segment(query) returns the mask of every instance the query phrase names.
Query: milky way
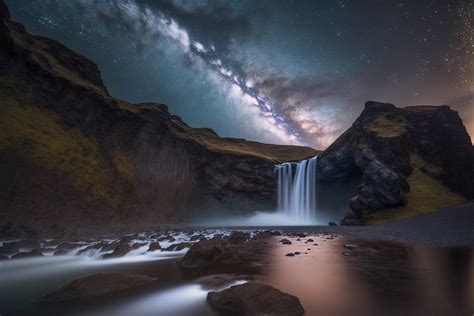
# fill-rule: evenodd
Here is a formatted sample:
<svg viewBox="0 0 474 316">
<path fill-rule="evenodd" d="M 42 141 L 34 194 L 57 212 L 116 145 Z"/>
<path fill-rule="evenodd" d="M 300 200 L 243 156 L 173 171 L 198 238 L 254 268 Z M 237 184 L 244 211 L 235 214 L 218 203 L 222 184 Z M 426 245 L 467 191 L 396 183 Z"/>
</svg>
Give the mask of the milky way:
<svg viewBox="0 0 474 316">
<path fill-rule="evenodd" d="M 382 4 L 376 1 L 294 1 L 173 1 L 113 0 L 33 1 L 8 1 L 13 18 L 25 24 L 29 31 L 55 38 L 97 62 L 111 93 L 134 102 L 149 101 L 163 102 L 192 126 L 209 126 L 224 136 L 240 137 L 274 143 L 303 144 L 324 148 L 346 129 L 362 110 L 364 101 L 372 99 L 394 103 L 400 106 L 419 104 L 448 104 L 459 111 L 470 132 L 474 134 L 473 7 L 471 1 L 387 1 Z"/>
</svg>

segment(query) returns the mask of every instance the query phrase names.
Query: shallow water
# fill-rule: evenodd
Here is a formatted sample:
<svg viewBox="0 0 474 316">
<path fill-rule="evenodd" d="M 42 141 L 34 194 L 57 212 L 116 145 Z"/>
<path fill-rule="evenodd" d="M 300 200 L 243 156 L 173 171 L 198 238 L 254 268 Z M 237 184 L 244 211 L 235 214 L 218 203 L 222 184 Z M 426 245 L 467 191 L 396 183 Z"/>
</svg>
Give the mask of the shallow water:
<svg viewBox="0 0 474 316">
<path fill-rule="evenodd" d="M 0 262 L 0 315 L 89 315 L 93 316 L 116 315 L 217 315 L 205 301 L 208 290 L 217 290 L 252 279 L 258 279 L 288 293 L 298 296 L 308 315 L 472 315 L 474 311 L 474 253 L 471 249 L 418 246 L 403 246 L 395 243 L 363 241 L 328 235 L 319 235 L 302 238 L 286 237 L 293 241 L 293 245 L 283 245 L 277 241 L 282 237 L 272 237 L 264 251 L 264 259 L 255 267 L 234 267 L 197 273 L 181 270 L 176 262 L 187 250 L 176 252 L 131 253 L 123 258 L 104 260 L 93 254 L 89 256 L 67 255 L 14 260 Z M 126 272 L 146 274 L 157 278 L 157 282 L 138 290 L 133 290 L 81 302 L 46 306 L 32 303 L 42 296 L 55 290 L 74 279 L 99 272 Z M 227 273 L 227 277 L 221 276 L 217 282 L 204 276 Z M 302 253 L 293 257 L 284 256 L 290 251 Z M 190 239 L 183 234 L 177 239 L 181 241 Z M 309 237 L 315 241 L 306 242 Z"/>
</svg>

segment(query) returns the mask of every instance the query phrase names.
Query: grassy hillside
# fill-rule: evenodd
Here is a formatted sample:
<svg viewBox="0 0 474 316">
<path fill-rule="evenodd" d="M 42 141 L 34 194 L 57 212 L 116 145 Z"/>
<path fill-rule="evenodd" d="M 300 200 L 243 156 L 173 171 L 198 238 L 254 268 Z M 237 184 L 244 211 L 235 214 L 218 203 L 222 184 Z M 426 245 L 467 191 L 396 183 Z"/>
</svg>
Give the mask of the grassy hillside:
<svg viewBox="0 0 474 316">
<path fill-rule="evenodd" d="M 408 201 L 405 206 L 394 208 L 390 208 L 370 214 L 367 218 L 367 224 L 382 224 L 394 220 L 412 217 L 416 215 L 435 211 L 446 207 L 458 205 L 468 201 L 458 194 L 452 191 L 430 175 L 439 173 L 439 168 L 427 163 L 419 156 L 413 154 L 411 157 L 411 163 L 414 169 L 412 173 L 408 178 L 411 190 L 408 194 Z"/>
<path fill-rule="evenodd" d="M 14 152 L 35 163 L 42 167 L 56 171 L 71 179 L 79 191 L 86 193 L 94 199 L 106 201 L 112 205 L 116 205 L 122 188 L 111 185 L 118 176 L 133 182 L 135 175 L 135 166 L 133 160 L 120 150 L 116 149 L 112 151 L 111 159 L 107 159 L 101 151 L 94 139 L 86 137 L 76 128 L 68 130 L 64 128 L 55 114 L 47 110 L 34 107 L 21 105 L 12 97 L 0 96 L 2 100 L 2 114 L 0 118 L 0 151 L 7 151 Z"/>
</svg>

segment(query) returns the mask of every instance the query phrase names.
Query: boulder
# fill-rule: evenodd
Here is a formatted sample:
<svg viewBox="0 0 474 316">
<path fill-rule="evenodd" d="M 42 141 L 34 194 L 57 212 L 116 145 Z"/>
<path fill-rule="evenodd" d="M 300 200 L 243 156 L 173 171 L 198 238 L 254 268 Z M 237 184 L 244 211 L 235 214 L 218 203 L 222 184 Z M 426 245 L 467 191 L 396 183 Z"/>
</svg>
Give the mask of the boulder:
<svg viewBox="0 0 474 316">
<path fill-rule="evenodd" d="M 159 242 L 152 242 L 152 244 L 151 242 L 147 251 L 154 251 L 162 249 L 162 248 Z"/>
<path fill-rule="evenodd" d="M 106 254 L 102 257 L 105 259 L 122 257 L 132 250 L 136 249 L 142 246 L 144 244 L 139 243 L 135 243 L 131 247 L 127 241 L 121 241 L 116 247 L 113 252 L 109 254 Z"/>
<path fill-rule="evenodd" d="M 190 237 L 190 241 L 196 241 L 200 240 L 203 236 L 199 234 L 195 234 L 197 235 L 194 235 Z"/>
<path fill-rule="evenodd" d="M 231 243 L 237 244 L 246 242 L 249 238 L 249 234 L 241 231 L 235 231 L 234 230 L 227 240 Z"/>
<path fill-rule="evenodd" d="M 297 297 L 283 292 L 268 285 L 253 281 L 243 284 L 234 286 L 219 292 L 208 292 L 207 301 L 216 309 L 222 312 L 229 313 L 233 313 L 237 315 L 250 316 L 260 315 L 271 316 L 296 316 L 304 314 L 304 309 Z"/>
<path fill-rule="evenodd" d="M 98 296 L 110 293 L 138 287 L 143 286 L 156 280 L 146 275 L 118 273 L 106 273 L 102 274 L 96 274 L 72 281 L 60 289 L 41 298 L 41 302 L 46 303 L 52 303 L 75 300 L 80 299 Z"/>
<path fill-rule="evenodd" d="M 283 244 L 287 244 L 288 245 L 293 243 L 289 240 L 287 239 L 286 239 L 282 239 L 281 242 Z"/>
<path fill-rule="evenodd" d="M 253 238 L 255 240 L 259 240 L 271 238 L 275 234 L 271 231 L 267 230 L 265 231 L 260 231 L 255 234 Z"/>
<path fill-rule="evenodd" d="M 209 240 L 203 240 L 195 243 L 181 260 L 179 263 L 182 268 L 190 269 L 197 268 L 205 268 L 217 265 L 236 264 L 241 263 L 241 258 L 239 254 L 231 248 L 229 243 L 221 238 L 215 237 Z"/>
</svg>

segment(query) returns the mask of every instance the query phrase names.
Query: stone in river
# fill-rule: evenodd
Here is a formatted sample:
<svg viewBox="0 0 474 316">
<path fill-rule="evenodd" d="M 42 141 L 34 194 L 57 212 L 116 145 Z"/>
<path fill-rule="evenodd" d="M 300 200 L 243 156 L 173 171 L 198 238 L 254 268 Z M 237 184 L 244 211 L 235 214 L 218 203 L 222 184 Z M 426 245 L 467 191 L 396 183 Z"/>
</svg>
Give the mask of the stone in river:
<svg viewBox="0 0 474 316">
<path fill-rule="evenodd" d="M 154 251 L 162 249 L 162 247 L 161 247 L 159 242 L 152 242 L 149 246 L 148 250 L 146 251 Z"/>
<path fill-rule="evenodd" d="M 202 240 L 194 244 L 186 254 L 180 261 L 180 266 L 187 269 L 200 268 L 205 268 L 217 265 L 236 264 L 241 263 L 241 257 L 235 250 L 231 248 L 229 243 L 221 238 L 215 237 L 209 240 Z"/>
<path fill-rule="evenodd" d="M 209 292 L 207 298 L 208 303 L 220 312 L 233 313 L 237 315 L 250 316 L 258 315 L 273 316 L 298 316 L 304 314 L 304 309 L 297 297 L 283 292 L 268 285 L 258 282 L 251 281 L 247 283 L 233 286 L 220 292 Z"/>
<path fill-rule="evenodd" d="M 241 231 L 235 231 L 231 233 L 227 240 L 231 243 L 237 244 L 246 242 L 250 235 Z"/>
</svg>

